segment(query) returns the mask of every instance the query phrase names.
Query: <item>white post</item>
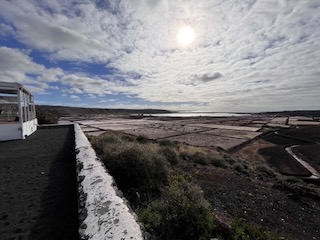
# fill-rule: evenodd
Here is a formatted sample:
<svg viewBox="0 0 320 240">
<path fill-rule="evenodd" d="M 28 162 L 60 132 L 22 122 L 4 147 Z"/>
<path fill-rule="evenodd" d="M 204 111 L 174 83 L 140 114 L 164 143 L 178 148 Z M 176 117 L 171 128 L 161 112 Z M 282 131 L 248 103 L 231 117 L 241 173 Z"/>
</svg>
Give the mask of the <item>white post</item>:
<svg viewBox="0 0 320 240">
<path fill-rule="evenodd" d="M 23 106 L 24 110 L 24 118 L 23 122 L 26 122 L 27 120 L 27 113 L 26 109 L 27 111 L 26 106 L 26 94 L 22 91 L 24 103 L 23 105 L 24 107 Z"/>
<path fill-rule="evenodd" d="M 27 121 L 30 121 L 30 117 L 29 106 L 29 94 L 26 93 L 25 97 L 26 95 L 26 103 L 27 117 Z"/>
<path fill-rule="evenodd" d="M 19 116 L 19 120 L 21 131 L 21 139 L 23 139 L 24 138 L 23 133 L 23 115 L 22 111 L 21 98 L 21 93 L 20 89 L 17 90 L 18 100 L 18 104 Z"/>
</svg>

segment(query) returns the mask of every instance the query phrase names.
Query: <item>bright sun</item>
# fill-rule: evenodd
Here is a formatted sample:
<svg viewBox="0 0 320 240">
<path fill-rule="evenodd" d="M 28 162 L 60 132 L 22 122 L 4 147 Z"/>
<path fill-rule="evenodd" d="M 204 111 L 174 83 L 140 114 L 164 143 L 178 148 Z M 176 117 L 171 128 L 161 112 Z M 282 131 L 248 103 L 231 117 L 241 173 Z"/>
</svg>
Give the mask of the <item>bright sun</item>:
<svg viewBox="0 0 320 240">
<path fill-rule="evenodd" d="M 186 46 L 190 44 L 194 41 L 195 37 L 195 35 L 194 30 L 190 27 L 186 26 L 186 27 L 181 28 L 177 35 L 177 39 L 180 45 L 181 44 L 182 46 Z"/>
</svg>

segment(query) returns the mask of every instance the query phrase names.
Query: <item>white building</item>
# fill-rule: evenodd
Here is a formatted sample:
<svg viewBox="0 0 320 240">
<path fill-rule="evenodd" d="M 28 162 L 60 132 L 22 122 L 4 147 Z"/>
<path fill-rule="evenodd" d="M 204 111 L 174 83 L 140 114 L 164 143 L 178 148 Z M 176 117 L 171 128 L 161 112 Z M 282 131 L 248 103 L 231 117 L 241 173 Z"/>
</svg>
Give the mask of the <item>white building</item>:
<svg viewBox="0 0 320 240">
<path fill-rule="evenodd" d="M 14 83 L 0 82 L 0 141 L 12 140 L 17 139 L 24 139 L 31 134 L 37 130 L 37 121 L 34 102 L 33 95 L 24 87 L 18 83 Z"/>
</svg>

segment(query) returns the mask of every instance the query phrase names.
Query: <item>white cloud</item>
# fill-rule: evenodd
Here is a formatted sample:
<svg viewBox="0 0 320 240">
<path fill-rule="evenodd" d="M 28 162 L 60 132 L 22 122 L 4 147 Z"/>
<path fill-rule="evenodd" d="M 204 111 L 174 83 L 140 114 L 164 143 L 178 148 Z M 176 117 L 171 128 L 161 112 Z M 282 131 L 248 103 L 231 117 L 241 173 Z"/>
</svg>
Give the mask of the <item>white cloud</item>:
<svg viewBox="0 0 320 240">
<path fill-rule="evenodd" d="M 107 8 L 102 5 L 96 6 L 93 1 L 82 1 L 78 3 L 71 1 L 18 1 L 3 1 L 0 16 L 14 27 L 2 23 L 3 32 L 7 34 L 15 29 L 15 37 L 32 48 L 46 52 L 49 59 L 55 60 L 78 61 L 94 63 L 103 63 L 116 69 L 116 74 L 112 76 L 95 76 L 91 73 L 75 72 L 64 72 L 60 69 L 48 69 L 34 62 L 20 51 L 11 51 L 15 59 L 20 58 L 18 65 L 19 70 L 0 68 L 5 79 L 16 79 L 23 81 L 32 81 L 27 73 L 42 74 L 43 80 L 35 80 L 46 84 L 59 81 L 69 94 L 84 94 L 91 98 L 117 92 L 134 95 L 151 102 L 168 102 L 176 102 L 178 107 L 185 108 L 184 102 L 194 102 L 189 107 L 197 108 L 201 103 L 210 110 L 225 111 L 268 110 L 274 108 L 318 108 L 317 104 L 320 100 L 320 89 L 318 64 L 320 60 L 320 4 L 314 1 L 271 0 L 223 1 L 159 1 L 112 1 Z M 195 42 L 188 47 L 183 48 L 178 45 L 175 35 L 184 24 L 194 28 L 196 36 Z M 4 60 L 12 68 L 14 60 Z"/>
<path fill-rule="evenodd" d="M 70 98 L 74 100 L 80 100 L 80 97 L 75 95 L 70 95 Z"/>
<path fill-rule="evenodd" d="M 28 56 L 29 52 L 18 49 L 14 49 L 6 47 L 0 47 L 0 73 L 1 81 L 10 82 L 19 82 L 24 84 L 35 93 L 48 93 L 49 89 L 58 90 L 61 88 L 57 86 L 52 86 L 48 85 L 58 83 L 64 86 L 61 91 L 62 93 L 75 94 L 87 93 L 89 98 L 95 98 L 95 95 L 103 95 L 114 92 L 125 91 L 124 86 L 121 85 L 122 83 L 115 81 L 109 81 L 109 80 L 97 77 L 92 77 L 82 72 L 72 73 L 66 72 L 59 68 L 47 68 L 40 64 L 36 63 Z"/>
<path fill-rule="evenodd" d="M 87 94 L 86 96 L 91 99 L 96 99 L 96 96 L 93 94 Z"/>
<path fill-rule="evenodd" d="M 58 81 L 60 75 L 63 73 L 61 69 L 57 68 L 46 69 L 43 65 L 35 63 L 28 55 L 28 51 L 23 51 L 18 49 L 14 49 L 5 47 L 0 47 L 0 73 L 1 81 L 10 82 L 18 82 L 26 84 L 29 88 L 35 92 L 41 93 L 45 93 L 45 90 L 49 88 L 48 82 L 54 81 Z M 37 80 L 41 78 L 41 81 Z"/>
</svg>

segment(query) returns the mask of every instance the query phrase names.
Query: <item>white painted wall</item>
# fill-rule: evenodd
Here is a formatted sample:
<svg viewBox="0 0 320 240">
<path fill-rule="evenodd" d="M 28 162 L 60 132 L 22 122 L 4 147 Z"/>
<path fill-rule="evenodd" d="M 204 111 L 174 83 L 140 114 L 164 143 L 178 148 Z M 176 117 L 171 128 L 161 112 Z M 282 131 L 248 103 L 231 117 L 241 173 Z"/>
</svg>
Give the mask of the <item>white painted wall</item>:
<svg viewBox="0 0 320 240">
<path fill-rule="evenodd" d="M 34 119 L 23 123 L 23 128 L 22 126 L 23 132 L 23 139 L 25 139 L 25 136 L 28 136 L 35 132 L 37 130 L 37 126 L 38 122 L 37 119 Z"/>
<path fill-rule="evenodd" d="M 131 212 L 126 203 L 126 201 L 119 193 L 115 186 L 113 178 L 111 176 L 106 170 L 102 162 L 97 158 L 96 154 L 88 140 L 78 124 L 75 124 L 76 157 L 78 173 L 78 180 L 80 224 L 79 232 L 81 236 L 81 239 L 96 240 L 106 239 L 113 240 L 143 240 L 143 235 L 141 229 L 133 212 Z M 80 215 L 86 213 L 83 217 Z"/>
<path fill-rule="evenodd" d="M 32 120 L 27 122 L 23 122 L 22 127 L 20 122 L 11 122 L 1 123 L 0 126 L 0 141 L 14 140 L 21 139 L 25 139 L 25 136 L 29 136 L 37 130 L 37 126 L 38 122 L 36 118 Z"/>
<path fill-rule="evenodd" d="M 9 123 L 1 123 L 0 126 L 0 141 L 5 141 L 10 140 L 21 139 L 21 126 L 19 122 L 11 122 Z"/>
</svg>

